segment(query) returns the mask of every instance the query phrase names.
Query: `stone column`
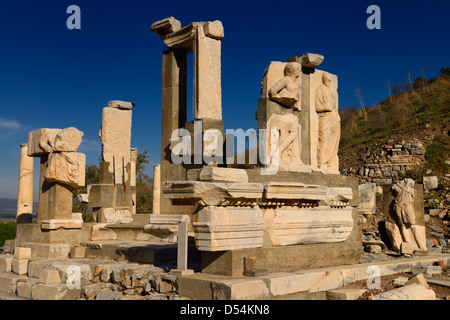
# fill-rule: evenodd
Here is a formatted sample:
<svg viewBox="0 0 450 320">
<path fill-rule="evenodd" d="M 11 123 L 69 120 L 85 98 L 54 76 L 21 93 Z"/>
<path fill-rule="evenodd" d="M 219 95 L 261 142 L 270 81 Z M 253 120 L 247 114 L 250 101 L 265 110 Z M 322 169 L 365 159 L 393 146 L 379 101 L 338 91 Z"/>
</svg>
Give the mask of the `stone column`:
<svg viewBox="0 0 450 320">
<path fill-rule="evenodd" d="M 187 66 L 187 52 L 180 50 L 170 49 L 163 52 L 162 90 L 162 118 L 161 141 L 161 177 L 162 181 L 176 181 L 185 180 L 185 170 L 183 166 L 174 164 L 171 158 L 171 137 L 173 132 L 179 128 L 183 128 L 187 118 L 186 92 L 187 74 L 186 76 Z M 163 198 L 161 200 L 161 213 L 173 213 L 171 202 Z"/>
<path fill-rule="evenodd" d="M 154 180 L 153 191 L 153 204 L 152 208 L 153 214 L 160 214 L 160 200 L 161 194 L 160 190 L 161 186 L 161 166 L 159 165 L 155 165 L 154 168 L 154 175 L 153 182 Z"/>
<path fill-rule="evenodd" d="M 136 165 L 137 157 L 138 153 L 136 148 L 131 148 L 130 153 L 130 161 L 131 165 L 130 172 L 130 186 L 135 187 L 136 187 Z M 135 191 L 132 195 L 133 202 L 133 206 L 132 213 L 136 215 L 136 193 Z"/>
<path fill-rule="evenodd" d="M 17 208 L 16 223 L 32 223 L 33 203 L 33 183 L 34 163 L 34 158 L 27 155 L 28 148 L 28 144 L 20 144 L 20 163 L 19 172 L 18 189 L 17 204 Z"/>
</svg>

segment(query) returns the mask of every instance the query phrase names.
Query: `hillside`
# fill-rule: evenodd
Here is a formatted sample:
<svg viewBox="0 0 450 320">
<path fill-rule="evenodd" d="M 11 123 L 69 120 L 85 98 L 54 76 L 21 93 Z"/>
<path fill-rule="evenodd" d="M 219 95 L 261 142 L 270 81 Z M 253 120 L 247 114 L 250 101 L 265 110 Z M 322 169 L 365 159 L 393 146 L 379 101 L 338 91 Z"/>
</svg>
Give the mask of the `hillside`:
<svg viewBox="0 0 450 320">
<path fill-rule="evenodd" d="M 429 80 L 417 78 L 411 86 L 398 86 L 390 97 L 371 108 L 366 108 L 366 116 L 362 110 L 354 108 L 343 108 L 340 113 L 342 129 L 340 151 L 340 167 L 343 174 L 357 174 L 363 182 L 379 178 L 391 178 L 395 180 L 408 176 L 420 181 L 423 175 L 427 173 L 436 175 L 445 181 L 450 168 L 448 161 L 450 155 L 450 68 L 443 69 L 440 76 Z M 391 166 L 384 166 L 385 170 L 376 174 L 376 170 L 369 176 L 370 169 L 384 162 L 392 162 Z"/>
</svg>

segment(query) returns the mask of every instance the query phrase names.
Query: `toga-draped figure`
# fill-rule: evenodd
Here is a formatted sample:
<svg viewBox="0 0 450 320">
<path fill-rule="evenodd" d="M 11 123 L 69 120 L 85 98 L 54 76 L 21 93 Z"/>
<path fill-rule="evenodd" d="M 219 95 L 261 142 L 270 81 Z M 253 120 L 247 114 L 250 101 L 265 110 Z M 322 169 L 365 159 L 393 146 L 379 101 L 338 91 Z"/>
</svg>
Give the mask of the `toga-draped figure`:
<svg viewBox="0 0 450 320">
<path fill-rule="evenodd" d="M 338 162 L 338 156 L 337 156 L 340 138 L 340 118 L 338 112 L 338 99 L 337 90 L 331 87 L 331 76 L 325 72 L 322 77 L 322 85 L 318 88 L 316 93 L 315 108 L 319 118 L 318 133 L 318 166 L 321 171 L 325 173 L 339 173 Z"/>
<path fill-rule="evenodd" d="M 414 250 L 427 251 L 425 232 L 425 227 L 417 224 L 416 218 L 416 214 L 414 206 L 415 192 L 415 183 L 413 179 L 407 178 L 402 181 L 400 181 L 392 186 L 394 197 L 393 203 L 390 212 L 390 214 L 395 223 L 390 223 L 385 226 L 387 230 L 394 250 L 400 251 L 401 243 L 404 242 L 412 244 Z"/>
</svg>

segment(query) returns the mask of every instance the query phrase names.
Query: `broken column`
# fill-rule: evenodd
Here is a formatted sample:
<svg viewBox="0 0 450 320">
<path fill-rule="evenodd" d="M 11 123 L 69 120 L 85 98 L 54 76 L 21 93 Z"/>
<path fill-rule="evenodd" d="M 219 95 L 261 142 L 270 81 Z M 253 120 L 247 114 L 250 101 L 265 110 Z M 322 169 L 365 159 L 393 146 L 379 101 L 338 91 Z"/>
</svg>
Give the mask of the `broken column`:
<svg viewBox="0 0 450 320">
<path fill-rule="evenodd" d="M 33 205 L 33 181 L 34 165 L 34 161 L 33 157 L 29 157 L 27 153 L 28 149 L 28 144 L 20 144 L 20 161 L 19 174 L 18 187 L 17 206 L 16 223 L 32 223 Z"/>
<path fill-rule="evenodd" d="M 130 184 L 132 187 L 136 187 L 136 165 L 138 152 L 136 148 L 133 148 L 129 151 L 131 152 L 130 159 L 131 165 L 130 172 L 131 170 L 130 177 Z M 133 193 L 132 196 L 133 204 L 133 208 L 132 213 L 135 214 L 136 214 L 136 193 Z"/>
<path fill-rule="evenodd" d="M 160 214 L 160 210 L 161 190 L 161 166 L 159 165 L 155 165 L 154 167 L 153 188 L 153 198 L 152 213 L 155 214 Z"/>
<path fill-rule="evenodd" d="M 131 102 L 127 102 L 115 100 L 108 102 L 108 107 L 103 108 L 102 115 L 102 126 L 99 133 L 99 137 L 102 143 L 102 162 L 100 163 L 99 184 L 91 185 L 90 190 L 88 207 L 93 208 L 94 217 L 96 217 L 97 222 L 104 223 L 124 223 L 131 222 L 133 210 L 133 201 L 136 190 L 135 181 L 135 170 L 132 174 L 134 164 L 131 149 L 131 137 L 132 109 L 135 105 Z"/>
<path fill-rule="evenodd" d="M 85 184 L 85 155 L 76 151 L 82 140 L 83 133 L 74 127 L 63 129 L 40 129 L 29 133 L 28 156 L 35 157 L 40 157 L 41 163 L 40 167 L 39 198 L 37 220 L 38 224 L 42 224 L 42 230 L 54 230 L 60 228 L 70 229 L 71 228 L 81 228 L 82 221 L 78 216 L 74 217 L 72 211 L 73 190 L 83 188 Z"/>
</svg>

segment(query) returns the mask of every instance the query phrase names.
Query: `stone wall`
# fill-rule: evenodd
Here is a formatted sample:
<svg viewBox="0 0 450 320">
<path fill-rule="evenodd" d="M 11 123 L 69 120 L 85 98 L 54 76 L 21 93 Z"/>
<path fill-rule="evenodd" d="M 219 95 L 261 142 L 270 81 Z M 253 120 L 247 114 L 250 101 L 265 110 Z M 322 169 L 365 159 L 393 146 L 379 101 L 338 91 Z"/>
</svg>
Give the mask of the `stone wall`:
<svg viewBox="0 0 450 320">
<path fill-rule="evenodd" d="M 351 167 L 343 168 L 340 173 L 347 175 L 358 175 L 361 183 L 372 182 L 378 185 L 390 184 L 395 181 L 405 178 L 408 172 L 417 169 L 420 164 L 424 162 L 425 148 L 421 141 L 416 139 L 397 142 L 392 139 L 388 139 L 384 144 L 377 146 L 372 150 L 367 150 L 366 153 L 362 154 L 358 160 L 360 160 L 359 164 Z"/>
</svg>

